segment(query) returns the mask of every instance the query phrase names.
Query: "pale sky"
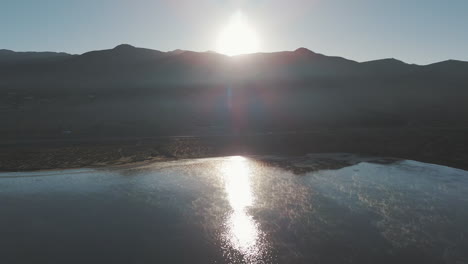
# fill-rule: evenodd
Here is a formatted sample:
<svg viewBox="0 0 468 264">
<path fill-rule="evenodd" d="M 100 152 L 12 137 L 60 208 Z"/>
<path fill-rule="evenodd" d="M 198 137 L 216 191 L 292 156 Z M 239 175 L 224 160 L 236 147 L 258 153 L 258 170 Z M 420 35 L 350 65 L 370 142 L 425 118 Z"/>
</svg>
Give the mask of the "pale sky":
<svg viewBox="0 0 468 264">
<path fill-rule="evenodd" d="M 319 53 L 340 56 L 359 61 L 393 57 L 411 63 L 426 64 L 449 59 L 468 60 L 468 0 L 296 0 L 285 1 L 273 0 L 167 0 L 163 1 L 151 0 L 0 0 L 0 49 L 10 49 L 18 51 L 61 51 L 78 54 L 92 50 L 107 49 L 123 43 L 165 51 L 180 49 L 199 51 L 216 50 L 217 40 L 233 15 L 240 10 L 247 19 L 250 27 L 255 31 L 259 42 L 259 50 L 266 52 L 288 50 L 305 47 Z"/>
</svg>

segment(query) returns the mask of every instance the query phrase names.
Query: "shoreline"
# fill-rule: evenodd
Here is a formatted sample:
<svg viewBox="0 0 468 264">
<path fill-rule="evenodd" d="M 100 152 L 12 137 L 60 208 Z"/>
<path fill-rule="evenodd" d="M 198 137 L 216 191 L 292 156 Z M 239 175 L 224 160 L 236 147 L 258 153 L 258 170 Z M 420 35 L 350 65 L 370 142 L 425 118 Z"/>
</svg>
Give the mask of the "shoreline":
<svg viewBox="0 0 468 264">
<path fill-rule="evenodd" d="M 418 161 L 468 170 L 468 129 L 453 130 L 439 129 L 401 129 L 369 128 L 367 129 L 346 129 L 322 131 L 310 133 L 219 136 L 202 136 L 163 138 L 159 137 L 151 138 L 138 138 L 111 140 L 78 140 L 70 139 L 66 141 L 31 141 L 26 144 L 0 144 L 2 151 L 0 155 L 0 172 L 28 171 L 51 169 L 97 168 L 107 166 L 131 164 L 144 161 L 154 162 L 193 158 L 202 158 L 241 155 L 263 155 L 300 156 L 313 153 L 349 153 L 386 158 L 390 157 Z"/>
</svg>

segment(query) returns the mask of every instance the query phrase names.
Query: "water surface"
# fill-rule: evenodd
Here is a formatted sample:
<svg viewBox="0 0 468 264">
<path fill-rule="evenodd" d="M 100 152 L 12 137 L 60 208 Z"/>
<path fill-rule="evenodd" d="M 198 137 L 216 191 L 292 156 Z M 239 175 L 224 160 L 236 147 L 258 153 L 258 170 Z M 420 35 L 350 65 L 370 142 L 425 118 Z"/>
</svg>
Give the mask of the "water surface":
<svg viewBox="0 0 468 264">
<path fill-rule="evenodd" d="M 166 162 L 130 167 L 15 173 L 0 173 L 0 263 L 458 263 L 468 263 L 468 171 L 412 161 L 394 161 L 387 164 L 371 162 L 348 155 L 327 156 L 328 162 L 339 164 L 336 169 L 321 170 L 318 156 L 311 155 L 298 160 L 276 157 L 228 157 Z M 293 168 L 314 168 L 297 173 Z M 343 160 L 355 159 L 352 163 L 343 166 Z M 273 166 L 290 161 L 288 166 Z"/>
</svg>

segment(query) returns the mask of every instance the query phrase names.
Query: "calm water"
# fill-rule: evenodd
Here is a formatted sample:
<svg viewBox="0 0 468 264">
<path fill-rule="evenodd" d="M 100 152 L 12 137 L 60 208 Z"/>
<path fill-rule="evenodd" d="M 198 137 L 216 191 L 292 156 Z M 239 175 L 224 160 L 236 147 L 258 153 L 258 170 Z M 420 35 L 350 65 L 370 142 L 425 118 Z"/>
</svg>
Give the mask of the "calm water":
<svg viewBox="0 0 468 264">
<path fill-rule="evenodd" d="M 278 166 L 271 166 L 257 158 L 231 157 L 176 161 L 136 167 L 72 170 L 23 173 L 0 173 L 0 263 L 335 263 L 468 263 L 468 171 L 410 161 L 399 161 L 388 164 L 366 162 L 355 157 L 343 155 L 336 158 L 338 165 L 344 159 L 354 159 L 354 165 L 334 170 L 320 170 L 297 175 Z M 294 167 L 308 167 L 317 163 L 317 155 L 290 162 Z"/>
</svg>

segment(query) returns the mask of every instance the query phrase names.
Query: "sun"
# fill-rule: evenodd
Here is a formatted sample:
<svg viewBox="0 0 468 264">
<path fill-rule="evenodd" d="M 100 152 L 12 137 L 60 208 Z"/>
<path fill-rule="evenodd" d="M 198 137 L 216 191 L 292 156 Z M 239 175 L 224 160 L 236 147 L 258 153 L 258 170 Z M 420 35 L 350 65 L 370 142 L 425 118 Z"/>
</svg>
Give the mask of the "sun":
<svg viewBox="0 0 468 264">
<path fill-rule="evenodd" d="M 233 15 L 227 25 L 222 31 L 219 36 L 217 40 L 217 52 L 231 56 L 242 54 L 253 53 L 258 52 L 260 46 L 258 37 L 254 29 L 250 27 L 246 18 L 241 11 L 239 11 Z"/>
</svg>

